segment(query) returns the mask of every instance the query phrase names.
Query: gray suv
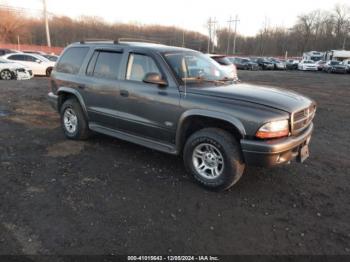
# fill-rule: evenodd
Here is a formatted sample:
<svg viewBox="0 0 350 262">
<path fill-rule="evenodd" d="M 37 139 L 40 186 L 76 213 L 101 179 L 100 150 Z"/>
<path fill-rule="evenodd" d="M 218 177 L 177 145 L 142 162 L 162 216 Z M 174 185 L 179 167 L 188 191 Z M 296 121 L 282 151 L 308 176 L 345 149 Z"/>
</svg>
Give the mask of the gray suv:
<svg viewBox="0 0 350 262">
<path fill-rule="evenodd" d="M 48 96 L 51 104 L 60 113 L 63 132 L 68 139 L 86 139 L 93 131 L 131 142 L 164 152 L 183 156 L 185 167 L 197 182 L 210 189 L 221 190 L 228 189 L 240 179 L 247 165 L 252 165 L 269 167 L 286 163 L 295 160 L 302 162 L 309 156 L 308 147 L 313 129 L 313 120 L 316 110 L 315 102 L 306 97 L 290 91 L 242 83 L 235 83 L 219 64 L 202 53 L 188 49 L 156 44 L 124 40 L 120 41 L 81 42 L 72 44 L 65 49 L 52 73 L 51 80 L 51 91 Z"/>
</svg>

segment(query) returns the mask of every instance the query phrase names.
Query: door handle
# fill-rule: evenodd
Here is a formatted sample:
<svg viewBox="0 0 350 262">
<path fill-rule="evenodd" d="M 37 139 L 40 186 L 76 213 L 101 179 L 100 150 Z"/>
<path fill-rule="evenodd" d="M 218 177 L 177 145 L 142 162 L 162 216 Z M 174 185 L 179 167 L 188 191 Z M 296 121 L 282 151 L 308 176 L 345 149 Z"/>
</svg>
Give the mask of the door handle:
<svg viewBox="0 0 350 262">
<path fill-rule="evenodd" d="M 128 97 L 129 96 L 129 92 L 126 90 L 121 90 L 120 93 L 120 95 L 124 97 Z"/>
</svg>

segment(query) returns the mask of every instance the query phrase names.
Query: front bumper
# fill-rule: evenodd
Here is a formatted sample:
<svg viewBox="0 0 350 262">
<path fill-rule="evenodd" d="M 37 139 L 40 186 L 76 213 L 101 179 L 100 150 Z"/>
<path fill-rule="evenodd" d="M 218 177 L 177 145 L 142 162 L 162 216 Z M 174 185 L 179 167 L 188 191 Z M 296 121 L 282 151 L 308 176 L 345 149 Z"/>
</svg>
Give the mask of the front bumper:
<svg viewBox="0 0 350 262">
<path fill-rule="evenodd" d="M 347 72 L 346 68 L 333 68 L 332 71 L 334 73 L 343 73 L 343 74 L 347 73 Z"/>
<path fill-rule="evenodd" d="M 25 72 L 16 72 L 16 79 L 19 80 L 28 80 L 32 78 L 33 76 L 27 71 Z"/>
<path fill-rule="evenodd" d="M 58 111 L 58 96 L 56 95 L 52 92 L 51 92 L 49 93 L 48 94 L 48 100 L 50 104 L 55 111 Z"/>
<path fill-rule="evenodd" d="M 311 135 L 313 131 L 313 124 L 311 123 L 310 125 L 303 133 L 296 137 L 291 137 L 273 140 L 264 141 L 260 141 L 241 139 L 241 147 L 243 152 L 245 163 L 248 165 L 269 167 L 287 163 L 293 160 L 298 157 L 301 147 L 308 144 L 311 138 Z"/>
</svg>

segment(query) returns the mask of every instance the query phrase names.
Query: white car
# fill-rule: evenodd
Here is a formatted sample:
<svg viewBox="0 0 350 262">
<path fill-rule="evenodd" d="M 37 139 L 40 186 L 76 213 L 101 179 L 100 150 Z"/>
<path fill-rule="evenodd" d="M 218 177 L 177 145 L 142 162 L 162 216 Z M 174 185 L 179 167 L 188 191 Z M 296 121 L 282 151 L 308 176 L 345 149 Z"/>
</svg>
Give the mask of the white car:
<svg viewBox="0 0 350 262">
<path fill-rule="evenodd" d="M 237 69 L 235 65 L 224 55 L 211 54 L 207 54 L 207 55 L 218 63 L 223 69 L 225 71 L 232 77 L 235 81 L 238 80 Z"/>
<path fill-rule="evenodd" d="M 25 66 L 24 65 L 9 61 L 2 58 L 0 58 L 0 79 L 3 80 L 9 80 L 13 79 L 22 80 L 27 80 L 32 78 L 33 76 L 32 70 Z"/>
<path fill-rule="evenodd" d="M 346 59 L 348 60 L 344 60 L 343 63 L 346 67 L 347 68 L 347 72 L 350 73 L 350 59 Z"/>
<path fill-rule="evenodd" d="M 27 54 L 24 53 L 20 54 L 8 54 L 2 57 L 5 59 L 10 61 L 14 61 L 20 64 L 24 65 L 28 67 L 32 70 L 34 76 L 35 75 L 39 75 L 50 76 L 52 70 L 55 65 L 55 62 L 51 61 L 44 57 L 40 55 L 32 54 Z"/>
<path fill-rule="evenodd" d="M 298 70 L 307 71 L 318 71 L 318 66 L 314 61 L 310 60 L 302 60 L 298 65 Z"/>
</svg>

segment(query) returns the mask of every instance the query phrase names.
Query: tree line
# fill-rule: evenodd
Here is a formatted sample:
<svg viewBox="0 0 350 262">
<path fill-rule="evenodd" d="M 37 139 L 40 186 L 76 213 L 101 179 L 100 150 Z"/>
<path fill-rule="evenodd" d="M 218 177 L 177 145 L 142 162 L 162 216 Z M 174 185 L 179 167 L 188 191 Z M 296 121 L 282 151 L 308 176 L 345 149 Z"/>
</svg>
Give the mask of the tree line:
<svg viewBox="0 0 350 262">
<path fill-rule="evenodd" d="M 298 16 L 296 23 L 291 28 L 279 27 L 272 27 L 265 23 L 256 35 L 248 37 L 243 35 L 236 35 L 236 53 L 240 55 L 269 56 L 284 56 L 287 51 L 289 56 L 300 56 L 303 52 L 313 50 L 324 51 L 334 49 L 350 49 L 350 7 L 345 5 L 337 5 L 331 10 L 317 10 Z M 132 38 L 143 38 L 174 46 L 183 46 L 200 51 L 207 52 L 209 38 L 205 35 L 197 32 L 186 30 L 172 26 L 150 25 L 117 23 L 111 24 L 98 17 L 83 16 L 75 19 L 64 16 L 58 16 L 52 15 L 49 20 L 50 25 L 51 41 L 53 46 L 65 46 L 69 43 L 91 38 L 105 39 Z M 18 39 L 23 44 L 46 45 L 46 38 L 43 18 L 37 18 L 4 8 L 0 8 L 0 42 L 7 43 L 17 43 Z M 215 52 L 233 54 L 232 43 L 235 34 L 226 28 L 215 31 L 217 41 L 215 43 Z"/>
</svg>

